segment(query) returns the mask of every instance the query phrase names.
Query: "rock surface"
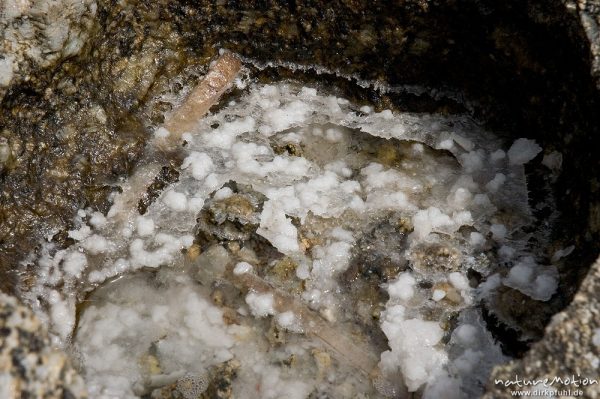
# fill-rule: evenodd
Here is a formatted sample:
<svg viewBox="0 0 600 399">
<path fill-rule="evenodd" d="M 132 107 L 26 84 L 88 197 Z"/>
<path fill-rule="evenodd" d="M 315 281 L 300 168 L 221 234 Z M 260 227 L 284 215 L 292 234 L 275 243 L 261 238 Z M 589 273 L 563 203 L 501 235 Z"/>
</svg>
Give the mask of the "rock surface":
<svg viewBox="0 0 600 399">
<path fill-rule="evenodd" d="M 50 399 L 81 398 L 86 398 L 87 394 L 83 381 L 76 371 L 72 368 L 66 354 L 51 349 L 45 329 L 40 322 L 29 309 L 18 303 L 16 299 L 0 292 L 0 398 L 46 398 Z"/>
<path fill-rule="evenodd" d="M 150 128 L 139 121 L 162 124 L 161 115 L 173 107 L 183 88 L 198 79 L 219 47 L 226 47 L 253 59 L 269 60 L 283 67 L 289 62 L 322 65 L 325 70 L 301 72 L 302 79 L 322 80 L 341 87 L 347 97 L 382 108 L 445 112 L 463 111 L 460 99 L 468 99 L 473 113 L 499 132 L 526 132 L 550 150 L 561 151 L 565 164 L 556 185 L 557 207 L 564 211 L 549 252 L 574 244 L 577 249 L 561 269 L 561 293 L 548 305 L 532 303 L 515 310 L 520 315 L 530 315 L 540 332 L 550 315 L 568 304 L 600 248 L 600 183 L 592 171 L 600 170 L 600 160 L 594 151 L 599 141 L 598 90 L 600 83 L 600 4 L 596 1 L 470 1 L 466 2 L 410 0 L 384 6 L 369 1 L 301 2 L 253 2 L 233 6 L 219 2 L 202 2 L 92 1 L 7 0 L 0 7 L 0 289 L 12 292 L 28 289 L 28 271 L 16 267 L 44 235 L 61 245 L 69 245 L 66 233 L 78 208 L 88 207 L 105 212 L 118 179 L 127 175 L 142 155 Z M 524 357 L 496 370 L 496 379 L 517 372 L 528 378 L 590 371 L 599 350 L 590 343 L 595 329 L 600 327 L 597 289 L 600 279 L 598 262 L 567 310 L 555 316 L 544 337 Z M 402 89 L 386 93 L 367 90 L 327 72 L 336 70 L 360 79 L 389 82 Z M 287 68 L 261 68 L 253 70 L 260 79 L 270 80 L 296 76 Z M 420 93 L 414 85 L 444 88 L 435 95 Z M 456 101 L 441 92 L 455 88 L 465 90 Z M 501 397 L 509 392 L 491 384 L 489 397 Z"/>
<path fill-rule="evenodd" d="M 555 315 L 547 328 L 543 339 L 535 344 L 522 359 L 514 361 L 502 366 L 496 367 L 489 381 L 486 399 L 515 397 L 509 392 L 518 388 L 505 386 L 501 383 L 496 384 L 496 380 L 506 381 L 515 380 L 515 375 L 524 380 L 532 380 L 547 379 L 551 382 L 556 376 L 564 379 L 575 377 L 582 380 L 586 378 L 600 380 L 598 372 L 600 363 L 600 298 L 598 294 L 600 290 L 600 259 L 598 259 L 587 276 L 571 304 L 562 312 Z M 555 383 L 552 387 L 560 391 L 570 389 L 572 393 L 576 388 L 584 392 L 578 397 L 593 398 L 600 398 L 600 383 L 577 386 L 570 384 Z"/>
<path fill-rule="evenodd" d="M 600 329 L 600 258 L 598 258 L 589 271 L 573 300 L 565 310 L 553 316 L 552 320 L 546 328 L 543 338 L 532 346 L 522 359 L 512 361 L 495 369 L 490 378 L 485 398 L 511 398 L 511 388 L 495 382 L 515 380 L 516 376 L 524 380 L 532 380 L 576 377 L 600 380 L 599 368 L 600 362 L 600 342 L 598 336 Z M 578 2 L 565 1 L 565 7 L 572 12 L 577 13 L 589 41 L 590 51 L 593 60 L 590 72 L 596 81 L 596 85 L 600 90 L 600 33 L 597 28 L 600 24 L 600 4 L 596 1 L 583 0 Z M 598 233 L 600 226 L 600 196 L 597 177 L 591 176 L 593 198 L 589 210 L 589 233 Z M 578 397 L 600 398 L 600 384 L 589 384 L 578 387 L 570 384 L 556 383 L 551 389 L 574 391 L 578 389 L 584 392 Z M 598 242 L 593 252 L 598 253 Z"/>
<path fill-rule="evenodd" d="M 39 77 L 39 70 L 51 68 L 57 65 L 61 60 L 78 55 L 93 30 L 97 7 L 95 0 L 6 0 L 0 6 L 0 101 L 9 86 L 33 80 Z"/>
</svg>

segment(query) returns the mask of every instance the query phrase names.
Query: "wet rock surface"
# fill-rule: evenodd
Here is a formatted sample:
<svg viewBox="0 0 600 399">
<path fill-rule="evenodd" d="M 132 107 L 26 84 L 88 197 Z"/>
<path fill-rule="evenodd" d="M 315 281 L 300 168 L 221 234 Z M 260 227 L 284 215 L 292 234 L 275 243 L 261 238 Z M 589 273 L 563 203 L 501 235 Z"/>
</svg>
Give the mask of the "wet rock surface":
<svg viewBox="0 0 600 399">
<path fill-rule="evenodd" d="M 454 113 L 466 103 L 476 117 L 508 136 L 522 132 L 544 144 L 545 151 L 561 151 L 564 167 L 553 188 L 562 213 L 547 254 L 573 244 L 578 249 L 563 262 L 560 291 L 549 303 L 519 301 L 516 291 L 500 300 L 501 313 L 493 315 L 501 325 L 522 319 L 533 326 L 535 340 L 539 339 L 550 316 L 568 304 L 598 252 L 600 239 L 600 184 L 593 172 L 600 169 L 600 160 L 592 149 L 598 145 L 598 78 L 600 74 L 599 12 L 595 2 L 497 2 L 482 1 L 458 2 L 404 1 L 391 6 L 358 1 L 277 3 L 256 1 L 245 5 L 210 2 L 121 2 L 99 1 L 58 5 L 49 14 L 40 14 L 38 1 L 21 8 L 3 9 L 1 68 L 12 68 L 0 78 L 0 186 L 0 289 L 11 293 L 28 289 L 28 273 L 15 274 L 16 266 L 45 234 L 63 246 L 69 243 L 66 233 L 78 208 L 90 207 L 105 213 L 118 179 L 127 175 L 142 155 L 150 127 L 139 122 L 144 119 L 160 125 L 163 112 L 173 108 L 182 89 L 198 79 L 220 46 L 259 61 L 272 61 L 277 67 L 255 68 L 253 72 L 266 82 L 297 74 L 284 67 L 286 62 L 323 66 L 320 76 L 311 70 L 299 74 L 305 79 L 333 82 L 351 99 L 385 108 Z M 595 288 L 600 278 L 595 266 L 570 306 L 554 318 L 543 339 L 523 358 L 497 370 L 496 376 L 518 373 L 535 378 L 545 375 L 594 372 L 588 354 L 599 355 L 589 336 L 600 325 Z M 332 71 L 402 87 L 389 92 L 366 89 L 332 75 Z M 414 84 L 441 89 L 433 94 L 410 88 Z M 509 394 L 500 387 L 491 387 L 493 397 Z"/>
<path fill-rule="evenodd" d="M 64 0 L 55 1 L 34 0 L 30 1 L 7 1 L 0 5 L 0 100 L 9 87 L 25 82 L 43 84 L 44 77 L 40 77 L 40 70 L 55 68 L 62 60 L 75 56 L 79 53 L 90 36 L 95 30 L 97 3 L 93 0 L 78 1 Z"/>
</svg>

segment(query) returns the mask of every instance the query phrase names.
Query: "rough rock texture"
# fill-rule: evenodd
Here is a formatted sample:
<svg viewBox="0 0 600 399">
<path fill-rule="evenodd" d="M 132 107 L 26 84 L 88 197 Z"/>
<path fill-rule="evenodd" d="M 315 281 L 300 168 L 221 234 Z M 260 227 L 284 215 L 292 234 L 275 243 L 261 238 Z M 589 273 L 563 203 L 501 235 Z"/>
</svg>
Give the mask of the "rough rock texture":
<svg viewBox="0 0 600 399">
<path fill-rule="evenodd" d="M 592 74 L 596 79 L 598 88 L 600 88 L 600 33 L 599 29 L 600 23 L 600 3 L 596 0 L 587 0 L 573 1 L 569 0 L 565 2 L 565 6 L 570 10 L 576 10 L 579 16 L 583 28 L 589 41 L 591 56 L 592 54 Z"/>
<path fill-rule="evenodd" d="M 600 348 L 598 337 L 594 338 L 600 330 L 600 298 L 598 294 L 600 290 L 600 259 L 598 259 L 587 276 L 571 304 L 563 311 L 553 317 L 542 340 L 536 343 L 523 359 L 511 362 L 505 365 L 496 367 L 489 381 L 487 393 L 484 398 L 505 398 L 514 397 L 510 393 L 511 388 L 495 383 L 496 379 L 504 381 L 514 380 L 516 375 L 523 379 L 537 380 L 546 378 L 550 381 L 556 377 L 567 378 L 574 376 L 582 379 L 587 378 L 599 380 Z M 600 398 L 600 383 L 579 387 L 584 392 L 583 397 L 588 398 Z M 556 384 L 552 387 L 560 390 L 571 389 L 571 391 L 578 389 L 574 385 Z"/>
<path fill-rule="evenodd" d="M 587 275 L 570 305 L 563 311 L 555 315 L 545 331 L 542 339 L 533 345 L 523 358 L 496 368 L 489 380 L 486 398 L 512 398 L 511 389 L 499 384 L 495 384 L 495 380 L 514 380 L 517 375 L 523 379 L 533 380 L 559 377 L 566 378 L 572 376 L 600 380 L 599 366 L 600 358 L 600 348 L 593 338 L 600 327 L 600 258 L 598 258 Z M 592 62 L 590 73 L 595 79 L 596 85 L 600 90 L 600 34 L 598 30 L 600 23 L 600 2 L 583 0 L 578 2 L 566 1 L 565 7 L 572 12 L 576 12 L 589 41 Z M 589 208 L 589 216 L 588 235 L 597 234 L 600 229 L 600 185 L 597 173 L 589 176 L 591 202 Z M 581 389 L 585 398 L 600 398 L 600 383 L 579 387 L 559 383 L 552 387 L 559 390 L 570 389 Z M 598 239 L 591 253 L 598 254 Z"/>
<path fill-rule="evenodd" d="M 79 53 L 94 27 L 94 19 L 96 15 L 97 7 L 95 0 L 5 0 L 0 5 L 0 101 L 9 86 L 38 78 L 38 69 L 45 69 L 54 67 L 63 59 L 74 56 Z"/>
<path fill-rule="evenodd" d="M 46 398 L 50 399 L 81 398 L 87 397 L 83 380 L 71 366 L 65 354 L 51 349 L 45 329 L 29 309 L 18 303 L 16 299 L 0 292 L 0 397 L 8 399 L 13 398 Z"/>
<path fill-rule="evenodd" d="M 600 170 L 600 157 L 592 150 L 600 145 L 600 104 L 598 92 L 600 85 L 600 5 L 597 1 L 471 0 L 403 0 L 392 4 L 361 0 L 283 2 L 259 0 L 249 2 L 138 0 L 113 1 L 9 0 L 0 4 L 0 289 L 12 292 L 27 289 L 31 273 L 16 266 L 43 236 L 50 235 L 59 245 L 69 245 L 65 234 L 77 209 L 88 206 L 106 212 L 109 196 L 119 178 L 126 176 L 142 155 L 149 129 L 161 123 L 163 112 L 172 109 L 185 86 L 196 81 L 221 46 L 253 59 L 271 61 L 281 67 L 253 68 L 254 75 L 265 81 L 290 77 L 338 85 L 341 95 L 382 108 L 451 113 L 468 109 L 490 129 L 510 137 L 528 136 L 537 140 L 547 152 L 560 151 L 565 162 L 553 190 L 561 214 L 551 240 L 539 256 L 549 258 L 555 250 L 574 244 L 577 250 L 565 260 L 561 273 L 560 293 L 549 303 L 530 301 L 515 307 L 515 295 L 507 295 L 505 321 L 528 315 L 539 336 L 550 315 L 568 304 L 600 249 L 600 183 L 595 171 Z M 532 374 L 553 372 L 543 350 L 545 339 L 520 362 L 509 365 Z M 397 90 L 382 92 L 357 86 L 355 80 L 337 77 L 326 71 L 336 71 L 359 78 L 392 84 Z M 548 330 L 576 331 L 576 301 Z M 577 348 L 564 354 L 589 351 L 585 341 L 557 335 L 553 348 Z M 285 68 L 288 62 L 322 66 L 324 70 L 295 72 Z M 578 359 L 558 363 L 566 372 Z M 590 290 L 589 312 L 598 308 Z M 532 189 L 533 201 L 545 192 Z M 433 93 L 418 87 L 436 87 Z M 540 211 L 535 215 L 543 221 L 546 216 Z M 588 278 L 598 282 L 597 273 Z"/>
</svg>

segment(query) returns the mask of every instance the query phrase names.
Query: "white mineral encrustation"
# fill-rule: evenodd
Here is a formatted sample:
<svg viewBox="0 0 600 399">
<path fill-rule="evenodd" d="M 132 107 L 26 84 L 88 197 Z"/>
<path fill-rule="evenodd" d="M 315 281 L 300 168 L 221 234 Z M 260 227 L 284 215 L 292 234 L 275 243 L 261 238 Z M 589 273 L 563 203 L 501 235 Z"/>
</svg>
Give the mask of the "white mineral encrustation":
<svg viewBox="0 0 600 399">
<path fill-rule="evenodd" d="M 115 208 L 107 215 L 81 209 L 74 223 L 79 227 L 68 234 L 76 243 L 60 251 L 48 242 L 30 261 L 37 265 L 38 277 L 30 295 L 31 304 L 51 327 L 56 344 L 64 346 L 77 358 L 92 398 L 164 397 L 176 391 L 184 398 L 196 397 L 210 389 L 221 389 L 243 398 L 403 397 L 412 391 L 425 398 L 471 397 L 479 392 L 492 366 L 506 360 L 486 328 L 475 302 L 505 284 L 537 300 L 548 300 L 557 287 L 557 272 L 554 266 L 539 264 L 527 245 L 529 236 L 524 229 L 531 221 L 523 166 L 542 150 L 534 141 L 523 138 L 507 144 L 484 130 L 467 117 L 373 111 L 369 106 L 357 106 L 318 87 L 304 87 L 293 82 L 266 85 L 237 82 L 245 94 L 200 121 L 183 138 L 178 181 L 167 186 L 143 214 L 124 218 Z M 82 287 L 98 287 L 82 300 Z M 170 133 L 161 128 L 156 133 L 164 137 Z"/>
</svg>

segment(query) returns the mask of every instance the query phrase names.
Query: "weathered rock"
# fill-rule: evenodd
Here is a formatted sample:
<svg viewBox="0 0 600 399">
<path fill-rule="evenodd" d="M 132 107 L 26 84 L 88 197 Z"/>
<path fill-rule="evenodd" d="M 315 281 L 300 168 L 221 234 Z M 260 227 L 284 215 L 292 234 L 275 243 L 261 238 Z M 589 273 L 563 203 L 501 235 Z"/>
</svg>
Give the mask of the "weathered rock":
<svg viewBox="0 0 600 399">
<path fill-rule="evenodd" d="M 40 78 L 39 70 L 55 67 L 60 61 L 78 54 L 85 44 L 94 28 L 97 6 L 96 1 L 92 0 L 77 1 L 69 0 L 50 1 L 40 0 L 31 0 L 19 1 L 7 0 L 0 5 L 0 101 L 10 86 L 26 82 L 36 81 Z"/>
<path fill-rule="evenodd" d="M 600 298 L 598 294 L 600 290 L 600 258 L 593 266 L 589 274 L 584 281 L 573 301 L 565 310 L 555 315 L 547 327 L 543 339 L 535 344 L 525 355 L 523 359 L 513 361 L 505 365 L 496 367 L 489 381 L 486 398 L 506 398 L 513 397 L 509 391 L 519 389 L 515 387 L 504 387 L 503 382 L 515 379 L 515 375 L 524 380 L 542 380 L 547 378 L 551 382 L 556 376 L 564 379 L 575 377 L 582 380 L 585 378 L 599 380 L 598 369 L 600 362 L 600 348 L 598 340 L 600 333 Z M 578 396 L 588 398 L 600 398 L 600 385 L 596 383 L 578 387 L 574 385 L 555 383 L 552 388 L 560 390 L 582 390 L 584 394 Z M 497 385 L 494 380 L 502 380 Z"/>
<path fill-rule="evenodd" d="M 86 390 L 82 379 L 72 367 L 66 355 L 59 351 L 52 349 L 45 329 L 39 319 L 34 316 L 31 310 L 20 304 L 17 299 L 0 292 L 0 398 L 46 398 L 50 399 L 79 398 L 87 397 Z"/>
<path fill-rule="evenodd" d="M 252 69 L 262 81 L 291 77 L 330 84 L 357 103 L 371 103 L 377 107 L 426 112 L 458 112 L 467 109 L 491 129 L 510 136 L 535 138 L 548 151 L 560 151 L 565 162 L 553 190 L 560 215 L 549 248 L 577 247 L 561 268 L 561 292 L 549 303 L 525 303 L 517 314 L 552 314 L 569 303 L 600 248 L 600 184 L 595 171 L 600 170 L 598 152 L 600 119 L 598 88 L 600 84 L 600 6 L 597 1 L 449 1 L 406 0 L 389 5 L 369 1 L 297 2 L 262 1 L 235 3 L 217 2 L 83 1 L 33 1 L 3 2 L 0 23 L 0 186 L 0 288 L 13 292 L 27 289 L 30 273 L 15 266 L 35 247 L 41 236 L 52 232 L 57 243 L 67 245 L 66 232 L 77 209 L 85 206 L 106 212 L 115 181 L 128 174 L 141 156 L 148 129 L 161 123 L 162 114 L 172 108 L 183 88 L 196 80 L 221 45 L 258 61 L 272 61 L 281 68 Z M 587 279 L 575 302 L 551 324 L 545 338 L 523 359 L 497 371 L 498 375 L 513 369 L 532 377 L 585 368 L 581 356 L 590 352 L 589 339 L 579 318 L 587 311 L 588 328 L 598 328 L 598 304 L 593 289 L 600 280 L 597 269 Z M 355 85 L 356 81 L 326 71 L 394 85 L 399 90 L 377 91 Z M 284 67 L 288 62 L 323 66 L 323 71 L 294 72 Z M 536 318 L 540 330 L 549 317 Z M 442 90 L 429 92 L 427 86 Z"/>
</svg>

